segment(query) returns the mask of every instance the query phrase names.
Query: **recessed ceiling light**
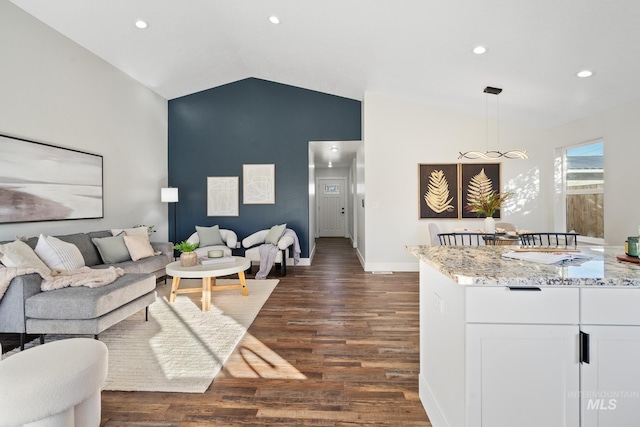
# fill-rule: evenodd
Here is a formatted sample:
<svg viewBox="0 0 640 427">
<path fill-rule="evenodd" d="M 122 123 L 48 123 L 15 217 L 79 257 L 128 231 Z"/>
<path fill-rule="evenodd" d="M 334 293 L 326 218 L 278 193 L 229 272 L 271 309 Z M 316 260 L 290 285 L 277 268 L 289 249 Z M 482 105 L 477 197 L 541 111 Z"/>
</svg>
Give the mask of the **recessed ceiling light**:
<svg viewBox="0 0 640 427">
<path fill-rule="evenodd" d="M 269 19 L 270 22 L 274 24 L 278 24 L 280 23 L 280 19 L 276 16 L 270 16 Z"/>
<path fill-rule="evenodd" d="M 484 54 L 487 50 L 484 46 L 477 46 L 473 49 L 473 53 L 480 55 L 480 54 Z"/>
<path fill-rule="evenodd" d="M 332 162 L 330 162 L 332 161 L 328 162 L 328 167 L 331 168 L 332 168 Z"/>
<path fill-rule="evenodd" d="M 339 151 L 338 150 L 338 147 L 334 146 L 332 147 L 331 147 L 330 151 L 335 152 Z"/>
<path fill-rule="evenodd" d="M 135 26 L 140 29 L 144 29 L 147 28 L 148 24 L 144 21 L 142 20 L 138 20 L 135 22 Z"/>
<path fill-rule="evenodd" d="M 593 72 L 589 70 L 583 70 L 576 73 L 577 77 L 584 78 L 591 77 L 593 74 Z"/>
</svg>

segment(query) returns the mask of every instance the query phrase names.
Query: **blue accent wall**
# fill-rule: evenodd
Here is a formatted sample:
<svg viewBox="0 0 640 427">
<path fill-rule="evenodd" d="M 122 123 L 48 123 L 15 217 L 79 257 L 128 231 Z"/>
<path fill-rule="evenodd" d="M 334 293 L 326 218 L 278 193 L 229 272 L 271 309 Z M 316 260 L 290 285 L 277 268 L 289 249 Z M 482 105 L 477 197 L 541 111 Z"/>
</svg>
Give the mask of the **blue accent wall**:
<svg viewBox="0 0 640 427">
<path fill-rule="evenodd" d="M 298 235 L 303 258 L 308 257 L 309 237 L 308 142 L 327 140 L 361 140 L 361 101 L 344 98 L 254 78 L 250 78 L 172 100 L 168 104 L 168 156 L 169 186 L 179 188 L 179 201 L 176 206 L 177 226 L 177 238 L 173 234 L 174 226 L 173 209 L 170 209 L 169 238 L 173 242 L 184 240 L 195 231 L 195 226 L 210 226 L 217 225 L 234 230 L 238 235 L 239 241 L 253 232 L 286 222 Z M 242 205 L 242 164 L 275 164 L 275 185 L 276 203 L 272 205 Z M 207 217 L 207 176 L 239 176 L 239 217 Z"/>
</svg>

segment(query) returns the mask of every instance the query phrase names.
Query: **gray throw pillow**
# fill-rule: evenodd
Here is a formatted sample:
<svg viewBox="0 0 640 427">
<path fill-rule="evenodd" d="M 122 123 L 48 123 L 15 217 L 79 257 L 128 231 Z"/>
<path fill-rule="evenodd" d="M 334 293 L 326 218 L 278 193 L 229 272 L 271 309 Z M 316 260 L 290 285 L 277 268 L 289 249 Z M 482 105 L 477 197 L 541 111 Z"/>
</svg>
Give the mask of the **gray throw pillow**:
<svg viewBox="0 0 640 427">
<path fill-rule="evenodd" d="M 265 239 L 265 243 L 270 243 L 276 245 L 284 233 L 286 228 L 287 223 L 279 225 L 274 225 L 270 230 Z"/>
<path fill-rule="evenodd" d="M 117 263 L 132 260 L 124 240 L 125 233 L 123 232 L 115 236 L 100 238 L 91 238 L 97 248 L 104 263 L 109 264 Z"/>
<path fill-rule="evenodd" d="M 198 234 L 199 240 L 199 247 L 213 246 L 218 245 L 224 245 L 219 229 L 218 225 L 211 227 L 206 227 L 196 226 L 196 230 Z"/>
<path fill-rule="evenodd" d="M 92 266 L 102 263 L 100 255 L 96 247 L 92 242 L 91 237 L 95 237 L 85 233 L 77 233 L 68 235 L 56 236 L 55 237 L 63 241 L 74 244 L 80 251 L 83 256 L 86 266 Z M 94 236 L 97 237 L 105 237 L 103 236 Z"/>
</svg>

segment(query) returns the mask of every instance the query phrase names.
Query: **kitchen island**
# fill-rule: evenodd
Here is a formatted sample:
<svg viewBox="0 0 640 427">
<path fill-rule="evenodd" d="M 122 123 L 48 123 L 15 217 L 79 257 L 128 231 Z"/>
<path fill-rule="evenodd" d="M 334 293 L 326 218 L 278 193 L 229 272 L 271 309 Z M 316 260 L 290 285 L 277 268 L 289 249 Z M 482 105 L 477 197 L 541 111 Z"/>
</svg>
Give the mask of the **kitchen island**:
<svg viewBox="0 0 640 427">
<path fill-rule="evenodd" d="M 616 427 L 637 426 L 640 419 L 640 265 L 617 261 L 616 256 L 624 254 L 622 247 L 584 247 L 580 251 L 590 259 L 569 261 L 557 266 L 503 258 L 502 254 L 512 250 L 505 246 L 458 247 L 440 246 L 413 246 L 406 249 L 420 260 L 420 398 L 434 427 L 474 427 L 583 426 Z"/>
</svg>

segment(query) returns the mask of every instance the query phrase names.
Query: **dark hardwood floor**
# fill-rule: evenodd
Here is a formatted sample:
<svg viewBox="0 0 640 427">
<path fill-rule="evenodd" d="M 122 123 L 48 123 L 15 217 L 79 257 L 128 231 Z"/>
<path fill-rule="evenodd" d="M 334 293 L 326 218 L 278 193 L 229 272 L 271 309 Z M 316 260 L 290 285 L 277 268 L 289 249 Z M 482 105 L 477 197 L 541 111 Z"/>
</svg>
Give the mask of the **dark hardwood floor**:
<svg viewBox="0 0 640 427">
<path fill-rule="evenodd" d="M 202 394 L 134 392 L 102 392 L 102 426 L 174 426 L 178 427 L 227 426 L 360 426 L 431 426 L 418 397 L 419 345 L 419 318 L 418 273 L 373 274 L 364 272 L 348 240 L 341 238 L 322 238 L 317 240 L 317 250 L 311 267 L 288 267 L 286 277 L 278 277 L 280 282 L 253 323 L 243 340 L 208 390 Z"/>
</svg>

